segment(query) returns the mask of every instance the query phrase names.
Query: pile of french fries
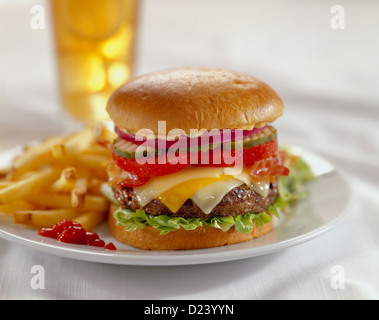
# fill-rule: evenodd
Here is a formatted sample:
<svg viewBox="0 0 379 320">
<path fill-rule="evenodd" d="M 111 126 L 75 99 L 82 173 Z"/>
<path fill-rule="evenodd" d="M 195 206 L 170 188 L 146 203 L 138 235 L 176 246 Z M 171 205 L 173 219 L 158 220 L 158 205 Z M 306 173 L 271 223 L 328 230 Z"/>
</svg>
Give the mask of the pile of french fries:
<svg viewBox="0 0 379 320">
<path fill-rule="evenodd" d="M 86 230 L 91 230 L 103 222 L 107 217 L 109 202 L 101 193 L 100 188 L 103 183 L 107 181 L 106 164 L 112 158 L 109 146 L 114 138 L 114 133 L 109 130 L 102 124 L 98 124 L 71 134 L 52 137 L 33 146 L 27 146 L 22 154 L 16 157 L 9 168 L 0 169 L 0 213 L 12 216 L 14 223 L 27 225 L 37 228 L 52 226 L 64 218 L 79 222 Z"/>
</svg>

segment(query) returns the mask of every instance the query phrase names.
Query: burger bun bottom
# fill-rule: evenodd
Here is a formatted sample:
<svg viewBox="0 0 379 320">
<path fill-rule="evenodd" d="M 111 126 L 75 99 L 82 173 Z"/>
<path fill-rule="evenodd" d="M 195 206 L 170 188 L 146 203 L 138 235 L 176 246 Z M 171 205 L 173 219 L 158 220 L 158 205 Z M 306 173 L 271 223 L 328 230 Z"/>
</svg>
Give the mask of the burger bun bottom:
<svg viewBox="0 0 379 320">
<path fill-rule="evenodd" d="M 116 220 L 113 215 L 118 206 L 111 205 L 109 213 L 108 222 L 109 228 L 114 238 L 120 242 L 127 244 L 134 247 L 146 250 L 186 250 L 217 247 L 234 244 L 250 240 L 261 236 L 271 231 L 273 227 L 272 222 L 266 224 L 260 228 L 255 227 L 251 233 L 245 234 L 235 231 L 234 227 L 225 232 L 219 229 L 207 226 L 201 227 L 191 230 L 180 229 L 175 231 L 172 231 L 164 235 L 160 235 L 160 231 L 153 227 L 147 226 L 143 229 L 138 229 L 134 231 L 128 231 L 122 226 L 116 226 Z"/>
</svg>

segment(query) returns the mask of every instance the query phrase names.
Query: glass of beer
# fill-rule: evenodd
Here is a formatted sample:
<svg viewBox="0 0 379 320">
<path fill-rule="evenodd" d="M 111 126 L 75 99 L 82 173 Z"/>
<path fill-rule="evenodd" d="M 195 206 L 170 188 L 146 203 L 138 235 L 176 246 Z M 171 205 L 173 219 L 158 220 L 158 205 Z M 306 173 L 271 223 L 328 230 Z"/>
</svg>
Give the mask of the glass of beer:
<svg viewBox="0 0 379 320">
<path fill-rule="evenodd" d="M 74 118 L 88 122 L 94 122 L 107 120 L 108 116 L 105 109 L 107 100 L 116 88 L 129 80 L 133 72 L 136 27 L 138 12 L 138 0 L 50 0 L 54 30 L 59 79 L 63 107 Z"/>
</svg>

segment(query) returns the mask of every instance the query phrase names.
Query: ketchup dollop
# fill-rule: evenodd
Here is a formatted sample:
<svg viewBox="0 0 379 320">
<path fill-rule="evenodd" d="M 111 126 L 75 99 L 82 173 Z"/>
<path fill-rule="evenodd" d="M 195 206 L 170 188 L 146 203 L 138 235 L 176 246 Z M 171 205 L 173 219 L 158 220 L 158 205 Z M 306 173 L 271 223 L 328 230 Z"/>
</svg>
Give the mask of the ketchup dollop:
<svg viewBox="0 0 379 320">
<path fill-rule="evenodd" d="M 46 228 L 42 228 L 37 232 L 41 236 L 52 238 L 58 241 L 66 243 L 86 245 L 91 246 L 97 247 L 101 247 L 108 250 L 116 250 L 116 248 L 112 242 L 111 242 L 106 245 L 104 241 L 94 232 L 85 230 L 79 223 L 67 219 L 63 219 L 52 227 Z"/>
</svg>

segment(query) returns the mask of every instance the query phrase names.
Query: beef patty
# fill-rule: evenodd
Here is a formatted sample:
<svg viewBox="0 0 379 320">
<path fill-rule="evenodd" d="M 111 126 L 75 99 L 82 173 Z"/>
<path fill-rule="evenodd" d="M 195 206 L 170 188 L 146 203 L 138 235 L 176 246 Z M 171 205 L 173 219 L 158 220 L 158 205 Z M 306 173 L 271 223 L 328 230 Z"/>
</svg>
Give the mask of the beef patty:
<svg viewBox="0 0 379 320">
<path fill-rule="evenodd" d="M 269 194 L 265 199 L 246 185 L 243 185 L 235 188 L 228 192 L 214 209 L 208 214 L 206 214 L 189 198 L 175 214 L 158 199 L 153 200 L 145 206 L 140 206 L 136 196 L 132 188 L 119 188 L 115 186 L 112 187 L 116 200 L 119 202 L 120 206 L 126 209 L 135 210 L 140 209 L 151 215 L 164 215 L 187 218 L 191 217 L 196 218 L 205 218 L 211 216 L 234 216 L 247 213 L 259 213 L 265 211 L 274 201 L 278 195 L 278 183 L 276 182 L 270 184 Z"/>
</svg>

